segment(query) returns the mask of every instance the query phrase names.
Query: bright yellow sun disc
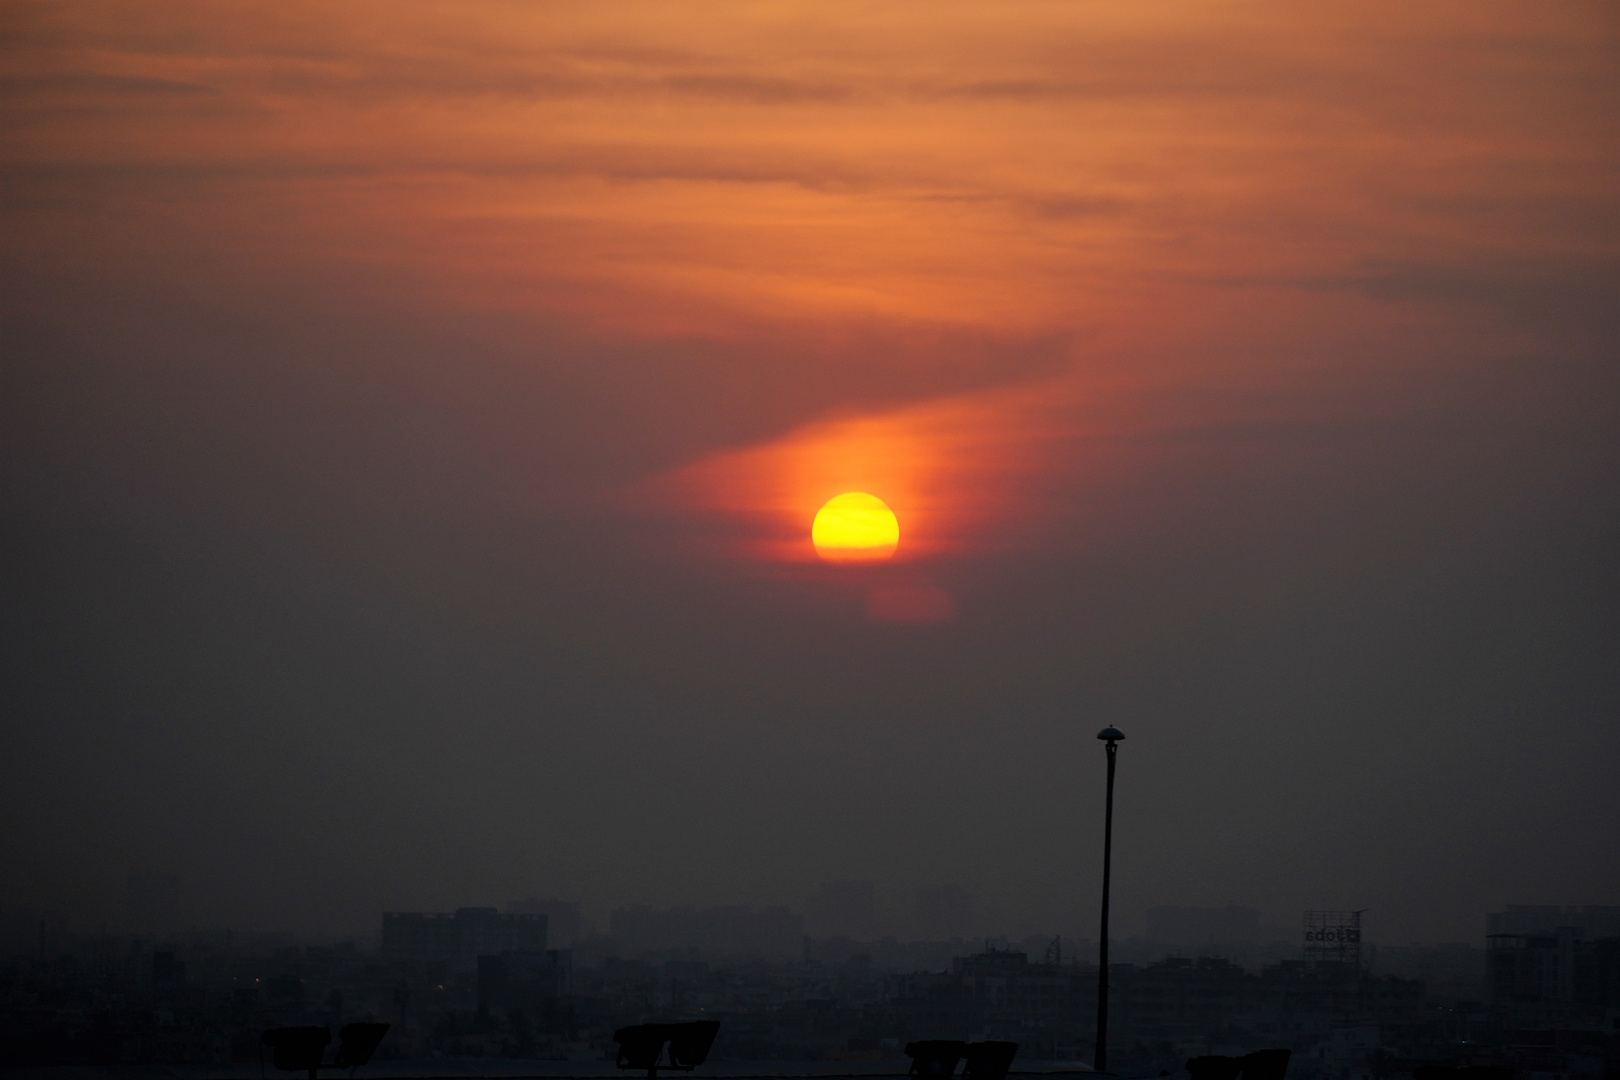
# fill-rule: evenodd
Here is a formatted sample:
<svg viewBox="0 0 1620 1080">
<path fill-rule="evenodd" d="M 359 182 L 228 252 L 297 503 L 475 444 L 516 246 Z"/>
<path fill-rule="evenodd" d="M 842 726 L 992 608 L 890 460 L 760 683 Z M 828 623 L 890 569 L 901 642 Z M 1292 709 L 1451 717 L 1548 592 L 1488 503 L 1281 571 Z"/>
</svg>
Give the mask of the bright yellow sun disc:
<svg viewBox="0 0 1620 1080">
<path fill-rule="evenodd" d="M 848 492 L 832 498 L 817 513 L 812 526 L 811 538 L 818 554 L 825 560 L 832 562 L 882 561 L 892 556 L 898 544 L 898 523 L 893 511 L 880 499 L 864 492 Z"/>
</svg>

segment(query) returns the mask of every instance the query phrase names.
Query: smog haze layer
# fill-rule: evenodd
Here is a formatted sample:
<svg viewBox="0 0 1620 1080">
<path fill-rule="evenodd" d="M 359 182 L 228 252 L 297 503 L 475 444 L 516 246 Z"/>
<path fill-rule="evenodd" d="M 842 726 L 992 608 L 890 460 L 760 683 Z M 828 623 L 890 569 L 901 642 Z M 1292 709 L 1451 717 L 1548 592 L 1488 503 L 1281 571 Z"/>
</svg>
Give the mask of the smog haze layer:
<svg viewBox="0 0 1620 1080">
<path fill-rule="evenodd" d="M 8 6 L 0 429 L 4 526 L 0 850 L 9 920 L 55 913 L 87 927 L 120 918 L 129 873 L 175 874 L 190 925 L 375 933 L 380 914 L 562 895 L 597 915 L 630 903 L 802 904 L 819 882 L 872 881 L 887 895 L 956 885 L 972 895 L 977 933 L 1093 932 L 1100 873 L 1104 725 L 1122 728 L 1113 872 L 1116 926 L 1131 934 L 1149 905 L 1249 906 L 1292 928 L 1302 908 L 1366 909 L 1374 940 L 1472 940 L 1501 903 L 1620 903 L 1617 689 L 1617 24 L 1611 5 L 976 4 L 818 5 L 111 4 L 72 1 Z M 818 508 L 853 492 L 888 508 L 880 559 L 829 562 L 810 542 Z"/>
</svg>

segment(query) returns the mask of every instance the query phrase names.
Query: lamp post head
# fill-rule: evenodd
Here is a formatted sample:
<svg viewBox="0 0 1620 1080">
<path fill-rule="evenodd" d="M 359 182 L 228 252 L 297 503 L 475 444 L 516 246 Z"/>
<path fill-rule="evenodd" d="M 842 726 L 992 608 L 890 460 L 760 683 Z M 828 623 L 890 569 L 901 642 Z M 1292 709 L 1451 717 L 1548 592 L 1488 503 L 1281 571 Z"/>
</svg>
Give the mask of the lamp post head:
<svg viewBox="0 0 1620 1080">
<path fill-rule="evenodd" d="M 1124 739 L 1125 737 L 1119 729 L 1113 726 L 1109 726 L 1101 730 L 1096 737 L 1111 744 Z"/>
</svg>

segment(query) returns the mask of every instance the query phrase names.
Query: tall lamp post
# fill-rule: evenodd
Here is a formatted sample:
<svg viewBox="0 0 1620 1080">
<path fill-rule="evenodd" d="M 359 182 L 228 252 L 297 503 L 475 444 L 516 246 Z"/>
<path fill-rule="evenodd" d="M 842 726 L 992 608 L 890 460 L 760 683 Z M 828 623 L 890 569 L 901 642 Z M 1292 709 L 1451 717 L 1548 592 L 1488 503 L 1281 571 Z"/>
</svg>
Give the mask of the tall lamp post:
<svg viewBox="0 0 1620 1080">
<path fill-rule="evenodd" d="M 1111 864 L 1111 841 L 1117 744 L 1124 739 L 1123 732 L 1110 725 L 1098 733 L 1097 738 L 1104 741 L 1107 765 L 1105 832 L 1100 930 L 1099 937 L 1099 972 L 1097 1018 L 1094 1063 L 1095 1071 L 1105 1072 L 1107 1068 L 1108 967 L 1109 911 Z"/>
</svg>

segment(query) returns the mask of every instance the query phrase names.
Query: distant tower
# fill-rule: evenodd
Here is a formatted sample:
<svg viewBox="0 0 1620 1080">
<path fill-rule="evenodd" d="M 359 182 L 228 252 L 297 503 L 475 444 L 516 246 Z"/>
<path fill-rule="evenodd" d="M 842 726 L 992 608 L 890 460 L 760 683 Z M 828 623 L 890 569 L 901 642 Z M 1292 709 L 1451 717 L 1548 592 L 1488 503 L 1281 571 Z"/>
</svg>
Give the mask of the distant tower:
<svg viewBox="0 0 1620 1080">
<path fill-rule="evenodd" d="M 1304 919 L 1303 959 L 1308 963 L 1325 961 L 1341 964 L 1352 970 L 1360 971 L 1361 953 L 1361 916 L 1366 909 L 1351 911 L 1305 911 Z"/>
</svg>

